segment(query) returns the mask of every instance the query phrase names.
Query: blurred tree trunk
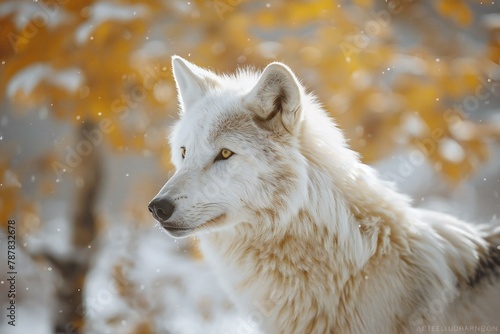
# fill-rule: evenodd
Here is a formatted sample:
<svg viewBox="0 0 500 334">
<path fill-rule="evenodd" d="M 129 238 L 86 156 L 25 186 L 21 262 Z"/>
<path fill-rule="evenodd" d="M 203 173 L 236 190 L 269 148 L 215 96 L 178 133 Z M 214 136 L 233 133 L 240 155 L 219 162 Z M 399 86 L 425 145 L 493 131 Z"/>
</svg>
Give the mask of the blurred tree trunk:
<svg viewBox="0 0 500 334">
<path fill-rule="evenodd" d="M 90 153 L 82 158 L 81 162 L 73 171 L 74 175 L 74 190 L 76 194 L 73 212 L 71 217 L 72 231 L 71 242 L 73 250 L 71 256 L 61 259 L 50 256 L 46 256 L 60 275 L 60 280 L 56 288 L 56 303 L 54 319 L 54 333 L 82 333 L 84 326 L 85 315 L 83 293 L 85 280 L 92 263 L 92 256 L 95 250 L 93 242 L 97 234 L 97 220 L 95 212 L 96 202 L 101 185 L 102 173 L 101 158 L 98 147 L 90 142 L 83 134 L 98 130 L 93 123 L 87 121 L 81 125 L 75 148 L 82 145 L 85 140 L 92 149 Z"/>
</svg>

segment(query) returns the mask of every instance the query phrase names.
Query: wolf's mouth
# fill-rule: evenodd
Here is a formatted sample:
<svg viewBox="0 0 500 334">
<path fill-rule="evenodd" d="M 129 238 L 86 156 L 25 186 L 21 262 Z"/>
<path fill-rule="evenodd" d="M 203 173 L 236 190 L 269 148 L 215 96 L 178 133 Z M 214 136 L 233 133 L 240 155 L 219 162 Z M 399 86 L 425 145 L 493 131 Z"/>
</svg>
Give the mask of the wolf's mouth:
<svg viewBox="0 0 500 334">
<path fill-rule="evenodd" d="M 173 237 L 176 238 L 180 238 L 189 236 L 193 231 L 195 229 L 184 227 L 172 226 L 162 223 L 162 227 Z"/>
<path fill-rule="evenodd" d="M 195 227 L 174 226 L 163 222 L 161 224 L 162 226 L 168 233 L 174 237 L 185 237 L 193 233 L 205 228 L 210 227 L 214 227 L 218 226 L 221 221 L 226 217 L 225 213 L 217 216 L 213 218 L 208 220 L 204 223 Z"/>
<path fill-rule="evenodd" d="M 163 223 L 162 222 L 162 227 L 168 231 L 187 231 L 194 230 L 194 228 L 185 227 L 173 226 Z"/>
</svg>

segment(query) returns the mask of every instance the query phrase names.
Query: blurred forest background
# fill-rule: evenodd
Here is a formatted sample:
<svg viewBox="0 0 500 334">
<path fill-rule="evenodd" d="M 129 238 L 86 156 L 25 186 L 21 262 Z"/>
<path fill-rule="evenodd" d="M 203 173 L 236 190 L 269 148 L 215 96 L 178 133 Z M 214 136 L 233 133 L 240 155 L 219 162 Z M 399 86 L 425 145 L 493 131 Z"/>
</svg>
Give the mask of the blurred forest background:
<svg viewBox="0 0 500 334">
<path fill-rule="evenodd" d="M 6 229 L 8 218 L 17 220 L 17 327 L 8 326 L 4 313 L 7 305 L 6 257 L 0 262 L 0 333 L 257 333 L 258 318 L 238 313 L 219 286 L 196 247 L 195 238 L 176 242 L 161 231 L 147 211 L 147 204 L 166 181 L 171 170 L 167 138 L 169 127 L 177 117 L 176 94 L 169 61 L 173 53 L 221 73 L 243 66 L 262 68 L 271 61 L 284 61 L 318 97 L 345 132 L 353 148 L 361 153 L 363 160 L 415 199 L 416 205 L 449 212 L 474 222 L 500 221 L 500 1 L 425 0 L 286 0 L 262 1 L 220 0 L 209 1 L 119 0 L 1 0 L 0 13 L 0 254 L 7 254 Z"/>
</svg>

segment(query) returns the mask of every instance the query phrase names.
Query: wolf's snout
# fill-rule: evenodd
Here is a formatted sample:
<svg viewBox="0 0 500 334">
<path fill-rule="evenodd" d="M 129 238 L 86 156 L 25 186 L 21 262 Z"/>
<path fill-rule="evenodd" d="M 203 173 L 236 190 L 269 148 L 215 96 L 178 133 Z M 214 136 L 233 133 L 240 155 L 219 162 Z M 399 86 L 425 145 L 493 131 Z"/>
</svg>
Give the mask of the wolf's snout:
<svg viewBox="0 0 500 334">
<path fill-rule="evenodd" d="M 151 212 L 155 219 L 161 222 L 168 220 L 172 214 L 174 210 L 174 204 L 171 200 L 164 198 L 155 198 L 149 203 L 148 208 L 150 212 Z"/>
</svg>

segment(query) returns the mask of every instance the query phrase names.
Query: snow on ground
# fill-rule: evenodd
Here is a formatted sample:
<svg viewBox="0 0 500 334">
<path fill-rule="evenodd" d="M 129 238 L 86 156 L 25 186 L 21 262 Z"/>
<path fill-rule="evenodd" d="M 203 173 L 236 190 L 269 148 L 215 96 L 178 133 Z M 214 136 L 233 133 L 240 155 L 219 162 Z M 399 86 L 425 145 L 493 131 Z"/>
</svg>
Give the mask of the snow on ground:
<svg viewBox="0 0 500 334">
<path fill-rule="evenodd" d="M 154 225 L 136 228 L 132 223 L 126 223 L 122 220 L 109 227 L 106 233 L 101 236 L 100 245 L 101 249 L 97 257 L 94 269 L 88 278 L 86 297 L 88 303 L 89 333 L 128 333 L 145 321 L 155 333 L 205 333 L 209 334 L 236 333 L 240 327 L 245 329 L 244 333 L 257 333 L 249 322 L 240 316 L 219 285 L 211 270 L 205 262 L 195 259 L 191 254 L 188 247 L 189 241 L 175 241 Z M 121 264 L 126 279 L 113 273 L 113 268 L 117 263 Z M 124 296 L 120 291 L 120 285 L 126 285 L 126 292 Z"/>
<path fill-rule="evenodd" d="M 36 264 L 27 253 L 30 241 L 26 240 L 23 244 L 16 243 L 16 257 L 15 261 L 17 274 L 15 282 L 16 292 L 16 311 L 15 328 L 7 323 L 10 319 L 6 317 L 7 300 L 7 296 L 10 286 L 5 273 L 9 272 L 7 261 L 0 261 L 0 271 L 2 274 L 0 278 L 0 306 L 1 310 L 0 327 L 0 333 L 9 334 L 51 334 L 52 296 L 54 289 L 54 271 L 44 263 Z M 6 236 L 0 232 L 0 248 L 3 255 L 7 247 Z"/>
</svg>

